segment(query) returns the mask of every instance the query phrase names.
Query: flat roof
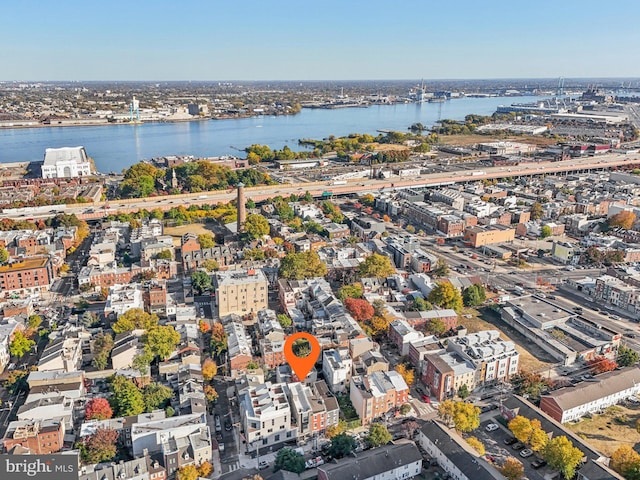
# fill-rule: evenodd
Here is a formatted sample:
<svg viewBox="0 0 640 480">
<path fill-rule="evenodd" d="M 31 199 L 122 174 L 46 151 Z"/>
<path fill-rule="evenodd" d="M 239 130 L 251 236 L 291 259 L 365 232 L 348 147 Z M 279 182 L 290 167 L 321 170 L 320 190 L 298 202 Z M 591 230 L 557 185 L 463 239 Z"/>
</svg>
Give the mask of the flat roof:
<svg viewBox="0 0 640 480">
<path fill-rule="evenodd" d="M 17 271 L 44 267 L 50 259 L 47 257 L 31 257 L 18 262 L 11 263 L 0 267 L 0 272 Z"/>
</svg>

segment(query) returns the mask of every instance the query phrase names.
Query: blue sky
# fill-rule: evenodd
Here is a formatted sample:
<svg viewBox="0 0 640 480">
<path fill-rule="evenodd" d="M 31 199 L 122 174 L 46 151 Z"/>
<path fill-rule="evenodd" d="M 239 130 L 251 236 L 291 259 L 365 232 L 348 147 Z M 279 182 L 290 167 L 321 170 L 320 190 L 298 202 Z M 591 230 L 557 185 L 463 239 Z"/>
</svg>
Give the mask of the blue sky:
<svg viewBox="0 0 640 480">
<path fill-rule="evenodd" d="M 4 1 L 0 12 L 0 80 L 307 80 L 483 78 L 606 77 L 639 77 L 640 1 L 620 0 L 610 4 L 588 0 L 525 1 L 479 0 L 440 1 L 400 0 L 394 1 L 362 0 L 217 0 L 111 0 L 107 2 L 64 0 Z"/>
</svg>

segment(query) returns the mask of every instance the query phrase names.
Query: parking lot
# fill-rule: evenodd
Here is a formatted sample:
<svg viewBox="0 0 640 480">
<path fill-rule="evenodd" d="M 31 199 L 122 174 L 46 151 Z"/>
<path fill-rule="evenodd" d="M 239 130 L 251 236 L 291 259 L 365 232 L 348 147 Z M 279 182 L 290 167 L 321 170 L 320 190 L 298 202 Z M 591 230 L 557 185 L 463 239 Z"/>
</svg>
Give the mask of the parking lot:
<svg viewBox="0 0 640 480">
<path fill-rule="evenodd" d="M 498 410 L 494 410 L 491 414 L 482 415 L 482 419 L 480 427 L 473 433 L 485 446 L 487 458 L 493 457 L 495 463 L 499 465 L 510 456 L 514 457 L 523 464 L 525 472 L 525 477 L 531 480 L 544 480 L 545 475 L 554 472 L 551 468 L 547 466 L 538 469 L 534 469 L 531 465 L 538 457 L 535 453 L 527 458 L 523 458 L 518 454 L 523 450 L 517 451 L 505 444 L 505 440 L 512 437 L 511 432 L 496 420 L 492 418 L 497 415 Z M 485 428 L 491 423 L 496 424 L 499 428 L 489 433 Z"/>
</svg>

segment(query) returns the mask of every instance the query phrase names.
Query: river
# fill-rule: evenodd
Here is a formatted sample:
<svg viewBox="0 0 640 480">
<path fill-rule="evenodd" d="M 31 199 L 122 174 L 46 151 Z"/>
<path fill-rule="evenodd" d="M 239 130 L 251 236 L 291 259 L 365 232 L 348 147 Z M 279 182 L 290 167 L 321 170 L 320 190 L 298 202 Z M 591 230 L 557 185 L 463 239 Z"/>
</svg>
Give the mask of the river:
<svg viewBox="0 0 640 480">
<path fill-rule="evenodd" d="M 439 119 L 463 119 L 466 114 L 492 115 L 498 105 L 533 102 L 540 97 L 490 97 L 456 99 L 441 103 L 379 105 L 365 108 L 321 109 L 303 109 L 299 114 L 291 116 L 261 116 L 249 118 L 168 123 L 149 123 L 138 125 L 123 125 L 6 129 L 0 130 L 0 162 L 23 162 L 43 159 L 45 148 L 82 145 L 94 160 L 100 172 L 120 171 L 141 160 L 170 155 L 191 155 L 206 157 L 232 154 L 241 156 L 245 154 L 239 151 L 252 144 L 265 144 L 277 150 L 288 144 L 292 150 L 299 150 L 298 140 L 304 138 L 322 139 L 330 135 L 343 136 L 352 133 L 365 133 L 376 134 L 377 130 L 388 130 L 406 131 L 411 124 L 418 122 L 430 127 Z"/>
</svg>

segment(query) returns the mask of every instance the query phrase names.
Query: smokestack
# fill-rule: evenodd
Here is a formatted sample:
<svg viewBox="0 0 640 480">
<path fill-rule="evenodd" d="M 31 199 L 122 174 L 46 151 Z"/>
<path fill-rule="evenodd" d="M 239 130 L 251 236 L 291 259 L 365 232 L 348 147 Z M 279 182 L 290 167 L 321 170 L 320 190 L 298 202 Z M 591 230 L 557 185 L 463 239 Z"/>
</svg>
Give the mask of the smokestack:
<svg viewBox="0 0 640 480">
<path fill-rule="evenodd" d="M 237 232 L 240 233 L 242 232 L 243 226 L 246 220 L 246 212 L 244 190 L 244 183 L 238 183 L 237 186 Z"/>
</svg>

